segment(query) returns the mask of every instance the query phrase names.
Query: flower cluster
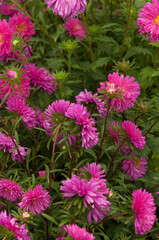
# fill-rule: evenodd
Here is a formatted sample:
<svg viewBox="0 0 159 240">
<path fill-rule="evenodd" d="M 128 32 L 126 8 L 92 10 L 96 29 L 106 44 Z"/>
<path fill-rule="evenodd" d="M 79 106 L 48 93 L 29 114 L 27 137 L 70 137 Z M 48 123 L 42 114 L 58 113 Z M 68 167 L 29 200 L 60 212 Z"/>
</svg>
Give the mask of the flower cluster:
<svg viewBox="0 0 159 240">
<path fill-rule="evenodd" d="M 11 137 L 4 134 L 0 132 L 0 150 L 3 150 L 5 153 L 6 149 L 7 149 L 9 153 L 10 153 L 13 160 L 13 161 L 18 160 L 16 161 L 21 162 L 21 158 L 25 159 L 24 158 L 28 153 L 26 151 L 27 148 L 25 147 L 23 147 L 19 145 L 19 153 L 15 148 L 15 144 L 17 145 L 15 138 L 11 139 Z"/>
<path fill-rule="evenodd" d="M 66 198 L 70 198 L 76 196 L 82 197 L 84 206 L 89 209 L 88 212 L 87 219 L 88 217 L 88 221 L 90 224 L 92 220 L 92 216 L 96 223 L 99 219 L 103 219 L 103 217 L 107 215 L 107 211 L 110 211 L 110 207 L 111 203 L 107 200 L 107 196 L 108 196 L 110 192 L 106 184 L 106 179 L 102 178 L 105 177 L 103 170 L 101 172 L 101 168 L 100 165 L 96 165 L 96 163 L 93 163 L 82 169 L 81 168 L 81 172 L 79 176 L 74 175 L 73 174 L 71 179 L 67 179 L 66 181 L 62 181 L 63 186 L 59 187 L 64 193 L 61 194 Z M 84 176 L 89 174 L 90 175 L 89 179 L 85 178 Z"/>
<path fill-rule="evenodd" d="M 132 202 L 133 204 L 131 208 L 134 210 L 135 222 L 134 221 L 135 228 L 135 232 L 136 234 L 140 233 L 142 235 L 146 233 L 148 231 L 150 231 L 156 219 L 155 211 L 156 209 L 154 201 L 154 199 L 151 193 L 149 193 L 145 190 L 142 191 L 141 187 L 140 189 L 133 191 L 132 196 L 133 196 L 133 200 Z"/>
</svg>

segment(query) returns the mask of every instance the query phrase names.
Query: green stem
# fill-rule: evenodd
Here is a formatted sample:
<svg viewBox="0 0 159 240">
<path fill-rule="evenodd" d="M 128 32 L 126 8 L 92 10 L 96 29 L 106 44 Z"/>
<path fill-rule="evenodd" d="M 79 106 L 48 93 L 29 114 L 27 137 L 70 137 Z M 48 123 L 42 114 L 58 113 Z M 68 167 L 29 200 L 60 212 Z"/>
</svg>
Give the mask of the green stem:
<svg viewBox="0 0 159 240">
<path fill-rule="evenodd" d="M 130 20 L 130 16 L 132 4 L 132 0 L 130 0 L 130 2 L 128 14 L 127 23 L 125 28 L 123 37 L 121 50 L 120 53 L 119 61 L 121 61 L 123 54 L 124 45 L 127 32 L 129 25 Z"/>
<path fill-rule="evenodd" d="M 92 48 L 90 40 L 88 31 L 88 27 L 85 16 L 84 17 L 84 13 L 81 14 L 82 18 L 82 19 L 84 23 L 86 29 L 86 33 L 88 42 L 90 55 L 92 63 L 94 63 L 95 60 L 94 59 Z"/>
<path fill-rule="evenodd" d="M 71 50 L 68 50 L 68 71 L 70 74 L 71 70 Z"/>
</svg>

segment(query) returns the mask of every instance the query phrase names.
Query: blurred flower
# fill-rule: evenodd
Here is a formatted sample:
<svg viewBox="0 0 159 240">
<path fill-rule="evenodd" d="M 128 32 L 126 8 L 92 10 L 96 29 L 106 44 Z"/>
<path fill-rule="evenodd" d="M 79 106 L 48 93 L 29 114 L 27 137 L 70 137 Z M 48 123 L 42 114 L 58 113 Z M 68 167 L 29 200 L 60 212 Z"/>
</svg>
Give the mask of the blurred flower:
<svg viewBox="0 0 159 240">
<path fill-rule="evenodd" d="M 0 226 L 4 227 L 6 229 L 10 231 L 4 231 L 4 234 L 2 229 L 1 234 L 2 239 L 14 239 L 16 238 L 18 240 L 31 240 L 31 238 L 29 234 L 27 229 L 25 229 L 25 225 L 24 224 L 20 225 L 16 222 L 16 218 L 11 218 L 11 214 L 7 215 L 6 211 L 1 211 L 0 214 Z M 8 234 L 9 236 L 6 235 Z"/>
<path fill-rule="evenodd" d="M 2 3 L 4 4 L 0 5 L 0 12 L 4 15 L 12 15 L 18 13 L 17 7 L 15 5 L 6 3 Z"/>
<path fill-rule="evenodd" d="M 30 78 L 32 82 L 34 87 L 36 87 L 40 86 L 41 90 L 43 89 L 44 90 L 48 92 L 49 95 L 57 89 L 56 79 L 52 76 L 50 74 L 48 70 L 46 71 L 42 68 L 38 68 L 35 64 L 31 64 L 31 63 L 29 64 L 25 64 L 23 70 L 27 71 L 26 72 L 26 75 Z"/>
<path fill-rule="evenodd" d="M 144 5 L 144 7 L 140 10 L 139 14 L 139 18 L 137 20 L 137 25 L 141 26 L 139 30 L 142 36 L 143 34 L 144 36 L 145 32 L 148 40 L 150 37 L 151 42 L 155 42 L 154 43 L 159 41 L 159 1 L 157 0 L 152 0 L 152 3 L 148 2 Z"/>
<path fill-rule="evenodd" d="M 7 200 L 14 201 L 15 201 L 22 198 L 22 189 L 21 191 L 22 186 L 18 184 L 15 183 L 15 181 L 11 181 L 8 179 L 0 179 L 0 196 L 7 199 Z"/>
<path fill-rule="evenodd" d="M 42 170 L 44 171 L 38 171 L 38 173 L 41 178 L 45 178 L 46 176 L 46 170 Z"/>
<path fill-rule="evenodd" d="M 10 68 L 7 72 L 7 76 L 9 79 L 13 79 L 17 78 L 17 73 L 11 69 Z"/>
<path fill-rule="evenodd" d="M 22 116 L 22 121 L 25 123 L 27 128 L 30 129 L 31 129 L 37 125 L 37 119 L 35 111 L 32 108 L 25 104 L 25 99 L 19 96 L 15 95 L 13 95 L 13 96 L 9 98 L 7 102 L 7 107 L 5 108 L 12 112 L 16 112 L 21 118 Z"/>
<path fill-rule="evenodd" d="M 12 37 L 12 33 L 13 33 L 11 28 L 9 26 L 5 19 L 1 21 L 1 18 L 0 20 L 0 55 L 2 58 L 5 54 L 9 54 L 11 50 Z"/>
<path fill-rule="evenodd" d="M 87 104 L 88 105 L 90 103 L 95 103 L 98 111 L 99 113 L 100 114 L 104 116 L 106 115 L 106 110 L 105 103 L 100 100 L 102 99 L 97 98 L 98 94 L 97 93 L 93 95 L 92 96 L 92 92 L 88 92 L 86 88 L 85 90 L 81 92 L 75 97 L 78 104 L 82 104 L 83 102 Z"/>
<path fill-rule="evenodd" d="M 65 230 L 66 231 L 71 238 L 71 239 L 78 240 L 94 240 L 95 238 L 92 233 L 91 235 L 89 232 L 87 232 L 86 228 L 81 228 L 75 224 L 70 225 L 72 224 L 68 225 L 62 227 L 64 231 Z M 56 240 L 62 240 L 63 235 L 61 234 L 59 238 L 56 238 Z"/>
<path fill-rule="evenodd" d="M 25 41 L 26 40 L 30 40 L 31 36 L 35 34 L 34 27 L 33 23 L 31 21 L 30 23 L 30 18 L 28 15 L 26 18 L 24 13 L 17 13 L 19 14 L 14 14 L 14 16 L 9 18 L 9 25 L 12 29 L 16 35 L 16 36 L 19 35 L 23 37 Z"/>
<path fill-rule="evenodd" d="M 128 136 L 128 137 L 134 145 L 137 148 L 141 150 L 142 149 L 143 149 L 146 143 L 145 140 L 145 136 L 142 136 L 141 130 L 136 126 L 138 125 L 134 125 L 136 124 L 128 120 L 124 120 L 126 121 L 122 122 L 122 125 L 123 131 L 124 129 Z"/>
<path fill-rule="evenodd" d="M 133 205 L 130 207 L 134 210 L 135 222 L 134 221 L 135 229 L 135 233 L 138 234 L 144 235 L 147 231 L 150 231 L 156 219 L 155 211 L 156 209 L 154 201 L 154 199 L 151 193 L 146 192 L 146 190 L 143 190 L 143 192 L 141 188 L 140 189 L 133 191 L 132 195 L 133 197 L 133 202 L 132 200 Z"/>
<path fill-rule="evenodd" d="M 81 38 L 80 42 L 83 38 L 86 38 L 86 31 L 85 26 L 81 24 L 81 21 L 77 18 L 70 18 L 68 19 L 67 19 L 64 25 L 63 25 L 66 30 L 68 30 L 68 34 L 71 36 L 73 35 L 77 38 Z"/>
<path fill-rule="evenodd" d="M 24 192 L 21 202 L 18 204 L 20 208 L 20 209 L 24 209 L 26 211 L 30 211 L 34 214 L 39 214 L 43 212 L 47 207 L 48 209 L 49 203 L 50 205 L 50 200 L 51 196 L 49 195 L 47 190 L 43 190 L 43 189 L 42 185 L 36 185 L 36 186 L 33 190 L 31 189 L 28 190 L 28 192 Z"/>
<path fill-rule="evenodd" d="M 102 98 L 106 99 L 106 100 L 110 99 L 110 105 L 114 111 L 123 112 L 123 110 L 126 110 L 135 105 L 132 103 L 136 103 L 136 99 L 137 99 L 140 93 L 140 88 L 138 82 L 134 81 L 136 79 L 133 77 L 128 78 L 130 77 L 128 76 L 124 77 L 124 75 L 119 76 L 118 72 L 114 72 L 113 74 L 109 74 L 108 77 L 108 81 L 100 84 L 101 87 L 97 89 L 100 93 Z"/>
<path fill-rule="evenodd" d="M 138 178 L 142 178 L 145 174 L 147 170 L 145 166 L 147 163 L 146 159 L 142 157 L 140 158 L 136 156 L 134 156 L 129 159 L 125 159 L 122 163 L 122 169 L 126 175 L 130 176 L 130 180 L 132 181 L 136 181 Z"/>
<path fill-rule="evenodd" d="M 68 0 L 70 1 L 64 0 L 45 0 L 45 1 L 48 6 L 48 8 L 52 8 L 55 15 L 59 15 L 63 18 L 71 17 L 76 16 L 78 15 L 78 11 L 80 13 L 84 12 L 86 5 L 86 0 Z"/>
<path fill-rule="evenodd" d="M 27 212 L 23 212 L 22 217 L 23 219 L 27 219 L 30 218 L 30 214 Z"/>
</svg>

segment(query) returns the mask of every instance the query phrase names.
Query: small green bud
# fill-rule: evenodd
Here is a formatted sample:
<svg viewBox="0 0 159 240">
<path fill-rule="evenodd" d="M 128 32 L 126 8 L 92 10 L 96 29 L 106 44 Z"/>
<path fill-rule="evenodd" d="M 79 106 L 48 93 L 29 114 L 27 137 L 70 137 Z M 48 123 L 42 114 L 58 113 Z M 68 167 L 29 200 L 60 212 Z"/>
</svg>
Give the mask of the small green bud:
<svg viewBox="0 0 159 240">
<path fill-rule="evenodd" d="M 59 71 L 58 73 L 57 70 L 55 74 L 54 72 L 54 77 L 57 81 L 61 81 L 66 79 L 68 77 L 69 73 L 68 73 L 63 70 Z"/>
<path fill-rule="evenodd" d="M 60 48 L 62 48 L 64 50 L 69 51 L 74 50 L 78 48 L 78 44 L 77 41 L 73 41 L 70 40 L 66 41 L 65 41 L 60 44 Z"/>
</svg>

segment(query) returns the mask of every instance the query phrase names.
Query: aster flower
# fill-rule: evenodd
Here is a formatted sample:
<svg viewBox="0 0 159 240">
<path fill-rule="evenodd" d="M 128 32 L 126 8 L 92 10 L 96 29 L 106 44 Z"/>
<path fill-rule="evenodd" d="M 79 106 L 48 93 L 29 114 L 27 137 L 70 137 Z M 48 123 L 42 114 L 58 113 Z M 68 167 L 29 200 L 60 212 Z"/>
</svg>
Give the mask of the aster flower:
<svg viewBox="0 0 159 240">
<path fill-rule="evenodd" d="M 42 170 L 44 171 L 38 171 L 38 173 L 41 178 L 45 178 L 46 176 L 46 170 Z"/>
<path fill-rule="evenodd" d="M 93 240 L 95 239 L 94 235 L 89 233 L 90 232 L 87 232 L 86 228 L 81 228 L 75 224 L 70 225 L 72 224 L 64 226 L 63 225 L 63 230 L 65 230 L 71 238 L 71 239 L 78 240 Z M 60 238 L 56 238 L 56 240 L 61 240 L 63 239 L 61 234 Z"/>
<path fill-rule="evenodd" d="M 141 150 L 142 149 L 143 149 L 146 143 L 145 140 L 145 136 L 142 136 L 141 130 L 135 125 L 136 124 L 128 120 L 127 120 L 123 122 L 122 125 L 123 130 L 125 130 L 126 134 L 127 132 L 128 137 L 134 145 L 137 148 Z"/>
<path fill-rule="evenodd" d="M 18 13 L 18 10 L 16 9 L 17 7 L 12 4 L 4 3 L 0 5 L 0 12 L 4 15 L 12 15 Z"/>
<path fill-rule="evenodd" d="M 148 40 L 150 37 L 151 42 L 155 42 L 154 43 L 159 41 L 159 1 L 157 0 L 152 0 L 152 3 L 148 2 L 144 5 L 144 7 L 140 10 L 138 19 L 137 20 L 137 24 L 140 28 L 139 31 L 141 34 L 142 35 L 146 34 Z"/>
<path fill-rule="evenodd" d="M 128 78 L 130 77 L 128 76 L 124 77 L 124 75 L 119 76 L 118 72 L 114 72 L 113 74 L 109 74 L 108 77 L 108 81 L 100 84 L 101 87 L 96 90 L 101 93 L 101 97 L 104 99 L 108 100 L 109 97 L 110 101 L 110 106 L 111 106 L 113 110 L 117 110 L 119 112 L 123 112 L 123 110 L 127 110 L 127 109 L 132 107 L 137 100 L 136 100 L 138 97 L 140 93 L 140 88 L 138 82 L 134 81 L 136 79 L 133 77 Z"/>
<path fill-rule="evenodd" d="M 23 224 L 19 226 L 19 224 L 15 221 L 18 219 L 14 218 L 11 218 L 11 214 L 7 215 L 6 211 L 1 211 L 0 214 L 0 227 L 1 231 L 0 233 L 3 239 L 5 239 L 7 235 L 10 238 L 8 239 L 16 240 L 14 239 L 21 240 L 31 240 L 31 238 L 29 234 L 27 229 L 25 229 L 25 225 Z M 4 230 L 7 229 L 7 231 Z"/>
<path fill-rule="evenodd" d="M 26 211 L 30 211 L 34 214 L 39 214 L 43 212 L 49 206 L 50 202 L 51 196 L 49 195 L 47 190 L 43 190 L 43 189 L 42 185 L 36 185 L 36 186 L 33 190 L 31 189 L 28 190 L 28 192 L 26 192 L 23 194 L 21 202 L 18 204 L 20 208 L 25 210 Z"/>
<path fill-rule="evenodd" d="M 66 20 L 64 25 L 63 25 L 66 30 L 68 30 L 69 37 L 70 36 L 74 35 L 77 38 L 81 38 L 81 40 L 84 38 L 86 38 L 86 31 L 85 26 L 81 24 L 81 21 L 77 18 L 70 18 Z"/>
<path fill-rule="evenodd" d="M 145 166 L 147 163 L 146 159 L 142 157 L 140 158 L 136 156 L 135 158 L 135 156 L 130 159 L 125 159 L 122 163 L 122 169 L 126 175 L 130 176 L 130 180 L 132 181 L 136 181 L 138 178 L 142 178 L 145 174 L 147 170 Z"/>
<path fill-rule="evenodd" d="M 5 108 L 12 112 L 16 112 L 21 118 L 22 116 L 22 120 L 26 125 L 28 129 L 31 129 L 37 125 L 37 120 L 35 111 L 32 108 L 25 104 L 25 99 L 19 96 L 15 95 L 13 95 L 13 96 L 9 98 L 7 102 L 7 107 Z"/>
<path fill-rule="evenodd" d="M 154 199 L 151 193 L 149 193 L 145 190 L 142 191 L 141 187 L 140 189 L 133 191 L 132 195 L 133 197 L 133 202 L 132 200 L 133 205 L 131 207 L 134 211 L 135 220 L 134 224 L 135 228 L 135 233 L 138 234 L 138 233 L 142 235 L 146 233 L 148 231 L 150 231 L 156 219 L 155 211 L 156 209 L 154 201 Z"/>
<path fill-rule="evenodd" d="M 12 33 L 13 33 L 11 28 L 9 26 L 5 19 L 1 21 L 1 18 L 0 20 L 0 55 L 2 58 L 5 54 L 9 54 L 11 50 L 12 46 L 11 48 L 12 38 Z"/>
<path fill-rule="evenodd" d="M 48 69 L 46 72 L 43 68 L 39 68 L 34 64 L 29 64 L 31 63 L 24 65 L 24 68 L 23 68 L 26 72 L 27 76 L 31 79 L 32 82 L 34 87 L 36 87 L 40 86 L 41 90 L 44 90 L 48 92 L 49 95 L 57 89 L 56 79 L 52 76 L 50 75 Z"/>
<path fill-rule="evenodd" d="M 105 176 L 105 170 L 101 170 L 101 166 L 100 164 L 96 164 L 95 162 L 90 164 L 88 162 L 87 166 L 85 166 L 79 170 L 83 171 L 83 170 L 87 172 L 92 176 L 90 177 L 97 178 L 104 178 Z"/>
<path fill-rule="evenodd" d="M 22 198 L 22 189 L 21 191 L 22 186 L 18 184 L 17 184 L 13 181 L 8 180 L 10 179 L 0 179 L 0 193 L 1 197 L 6 198 L 6 199 L 11 201 L 15 201 Z"/>
<path fill-rule="evenodd" d="M 86 88 L 85 90 L 79 93 L 80 94 L 75 97 L 78 104 L 86 103 L 88 105 L 90 103 L 95 103 L 96 106 L 99 113 L 100 114 L 104 116 L 106 115 L 106 110 L 105 103 L 101 101 L 102 100 L 97 98 L 98 94 L 97 93 L 93 95 L 92 96 L 92 92 L 88 92 Z"/>
<path fill-rule="evenodd" d="M 25 41 L 26 40 L 30 40 L 31 36 L 35 34 L 34 27 L 33 23 L 31 21 L 30 23 L 30 18 L 28 15 L 26 18 L 24 13 L 17 13 L 19 14 L 14 14 L 14 16 L 9 18 L 9 25 L 12 29 L 16 35 L 19 35 L 23 37 Z"/>
<path fill-rule="evenodd" d="M 48 8 L 52 8 L 55 15 L 59 15 L 63 18 L 65 19 L 66 18 L 76 16 L 78 15 L 78 11 L 80 13 L 84 12 L 86 5 L 86 0 L 68 0 L 70 1 L 64 0 L 45 0 L 45 1 L 48 6 Z"/>
</svg>

